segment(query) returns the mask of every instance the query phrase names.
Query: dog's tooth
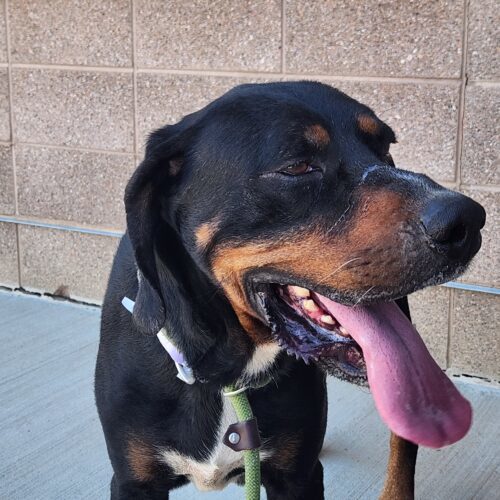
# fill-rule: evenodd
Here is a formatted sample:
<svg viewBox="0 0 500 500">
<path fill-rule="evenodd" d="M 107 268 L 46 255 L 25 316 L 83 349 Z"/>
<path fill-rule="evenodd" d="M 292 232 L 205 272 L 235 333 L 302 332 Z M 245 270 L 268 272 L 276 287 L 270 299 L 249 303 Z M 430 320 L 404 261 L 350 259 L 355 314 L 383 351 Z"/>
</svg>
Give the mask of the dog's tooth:
<svg viewBox="0 0 500 500">
<path fill-rule="evenodd" d="M 323 323 L 331 325 L 334 325 L 336 322 L 332 316 L 328 315 L 322 315 L 320 319 Z"/>
<path fill-rule="evenodd" d="M 340 326 L 339 329 L 339 331 L 342 335 L 347 337 L 350 336 L 346 329 L 342 326 Z"/>
<path fill-rule="evenodd" d="M 302 303 L 303 308 L 307 311 L 311 313 L 318 312 L 319 310 L 319 308 L 314 301 L 309 299 L 310 300 L 304 300 Z"/>
<path fill-rule="evenodd" d="M 303 298 L 307 298 L 310 296 L 310 292 L 308 289 L 297 286 L 290 285 L 288 288 L 289 292 L 298 297 Z"/>
</svg>

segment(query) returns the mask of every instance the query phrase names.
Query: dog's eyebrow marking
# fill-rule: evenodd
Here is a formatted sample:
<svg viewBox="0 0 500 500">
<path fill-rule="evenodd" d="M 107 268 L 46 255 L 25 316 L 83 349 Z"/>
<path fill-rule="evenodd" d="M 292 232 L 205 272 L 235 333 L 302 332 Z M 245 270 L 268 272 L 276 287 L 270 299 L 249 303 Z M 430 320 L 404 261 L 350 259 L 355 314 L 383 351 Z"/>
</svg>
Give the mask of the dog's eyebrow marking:
<svg viewBox="0 0 500 500">
<path fill-rule="evenodd" d="M 326 147 L 330 143 L 330 138 L 329 134 L 326 129 L 322 126 L 318 124 L 307 126 L 304 132 L 304 135 L 307 141 L 311 143 L 315 146 L 322 148 Z"/>
<path fill-rule="evenodd" d="M 367 114 L 362 114 L 357 117 L 357 122 L 359 130 L 365 133 L 372 135 L 377 135 L 380 130 L 379 124 L 375 118 Z"/>
<path fill-rule="evenodd" d="M 218 228 L 219 224 L 219 220 L 216 218 L 202 224 L 197 228 L 195 232 L 196 244 L 199 250 L 203 250 L 208 244 L 211 240 Z"/>
<path fill-rule="evenodd" d="M 155 463 L 156 461 L 154 449 L 143 441 L 135 437 L 131 437 L 127 444 L 127 457 L 128 463 L 133 474 L 136 479 L 142 482 L 147 482 L 153 479 L 155 474 Z"/>
</svg>

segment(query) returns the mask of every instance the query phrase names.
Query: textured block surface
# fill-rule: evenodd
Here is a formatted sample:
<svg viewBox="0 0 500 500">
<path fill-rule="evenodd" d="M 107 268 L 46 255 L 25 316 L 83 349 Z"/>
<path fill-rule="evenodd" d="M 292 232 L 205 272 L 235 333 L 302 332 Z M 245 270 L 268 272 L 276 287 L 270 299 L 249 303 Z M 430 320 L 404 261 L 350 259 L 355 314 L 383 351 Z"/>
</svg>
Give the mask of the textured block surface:
<svg viewBox="0 0 500 500">
<path fill-rule="evenodd" d="M 0 62 L 7 62 L 7 35 L 6 31 L 5 12 L 5 0 L 0 0 Z"/>
<path fill-rule="evenodd" d="M 259 81 L 263 82 L 267 80 L 226 77 L 180 75 L 162 75 L 138 74 L 137 118 L 140 147 L 144 144 L 148 134 L 157 128 L 167 124 L 173 124 L 187 114 L 198 110 L 216 98 L 237 85 L 254 81 Z"/>
<path fill-rule="evenodd" d="M 4 146 L 0 145 L 0 214 L 9 215 L 15 212 L 14 176 L 13 173 L 11 146 Z"/>
<path fill-rule="evenodd" d="M 408 2 L 393 0 L 382 2 L 375 0 L 356 1 L 342 0 L 323 0 L 312 2 L 305 0 L 291 0 L 286 2 L 286 66 L 288 71 L 345 75 L 455 77 L 460 75 L 463 14 L 463 3 L 444 0 L 424 0 L 416 2 Z"/>
<path fill-rule="evenodd" d="M 12 61 L 18 63 L 73 64 L 92 66 L 102 65 L 107 66 L 130 66 L 132 62 L 132 45 L 131 4 L 130 0 L 99 0 L 98 2 L 90 0 L 71 1 L 63 0 L 25 0 L 9 2 L 9 9 Z"/>
<path fill-rule="evenodd" d="M 9 96 L 8 73 L 7 69 L 0 68 L 0 141 L 10 141 L 11 137 L 10 122 L 10 111 Z"/>
<path fill-rule="evenodd" d="M 125 185 L 132 172 L 134 164 L 132 155 L 122 155 L 62 150 L 24 146 L 19 148 L 16 159 L 19 211 L 22 215 L 53 219 L 58 219 L 110 227 L 123 228 L 125 221 L 124 217 L 123 196 Z"/>
<path fill-rule="evenodd" d="M 452 369 L 460 373 L 489 377 L 500 381 L 500 366 L 498 354 L 500 350 L 500 337 L 498 327 L 500 323 L 500 297 L 481 293 L 474 293 L 462 291 L 453 291 L 455 308 L 453 328 L 450 343 L 450 364 Z"/>
<path fill-rule="evenodd" d="M 15 69 L 13 75 L 16 107 L 14 113 L 18 140 L 25 142 L 125 151 L 131 151 L 133 147 L 133 107 L 132 74 L 82 71 L 23 69 Z"/>
<path fill-rule="evenodd" d="M 416 327 L 434 358 L 442 368 L 446 368 L 446 363 L 448 340 L 449 308 L 450 294 L 450 290 L 444 287 L 431 287 L 410 295 L 409 300 L 411 314 L 413 323 Z"/>
<path fill-rule="evenodd" d="M 277 0 L 253 0 L 208 2 L 201 0 L 181 2 L 166 2 L 159 0 L 139 0 L 137 7 L 137 43 L 138 65 L 142 67 L 156 67 L 171 68 L 279 71 L 281 60 L 281 2 Z"/>
<path fill-rule="evenodd" d="M 17 250 L 16 229 L 14 224 L 0 222 L 0 285 L 11 287 L 15 287 L 19 286 L 18 273 L 18 259 Z"/>
<path fill-rule="evenodd" d="M 399 143 L 391 145 L 391 153 L 398 167 L 427 174 L 438 181 L 453 181 L 455 174 L 455 155 L 458 114 L 459 85 L 401 84 L 375 83 L 361 83 L 334 81 L 325 81 L 372 108 L 379 117 L 388 123 L 395 131 Z"/>
<path fill-rule="evenodd" d="M 466 92 L 464 124 L 464 131 L 462 165 L 462 181 L 466 184 L 477 184 L 484 185 L 493 184 L 500 185 L 500 87 L 484 87 L 474 86 L 468 88 Z"/>
<path fill-rule="evenodd" d="M 119 240 L 115 238 L 69 231 L 63 231 L 27 226 L 19 226 L 19 233 L 21 252 L 21 278 L 22 286 L 29 290 L 40 291 L 62 295 L 91 302 L 100 302 L 103 298 L 114 254 Z"/>
<path fill-rule="evenodd" d="M 486 222 L 485 226 L 482 230 L 482 246 L 462 280 L 471 283 L 477 283 L 500 288 L 500 192 L 493 193 L 481 190 L 471 190 L 464 190 L 464 194 L 471 197 L 485 208 L 486 214 Z"/>
<path fill-rule="evenodd" d="M 468 34 L 468 70 L 469 76 L 473 79 L 498 80 L 500 77 L 500 52 L 499 48 L 500 30 L 500 11 L 497 0 L 470 0 L 469 7 Z"/>
</svg>

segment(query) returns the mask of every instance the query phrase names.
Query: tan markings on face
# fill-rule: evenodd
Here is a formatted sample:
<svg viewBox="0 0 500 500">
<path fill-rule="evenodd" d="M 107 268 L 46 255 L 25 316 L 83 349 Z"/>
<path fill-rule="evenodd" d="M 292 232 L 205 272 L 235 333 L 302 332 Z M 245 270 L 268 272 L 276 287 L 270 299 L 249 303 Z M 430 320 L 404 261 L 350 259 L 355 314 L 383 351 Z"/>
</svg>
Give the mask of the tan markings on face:
<svg viewBox="0 0 500 500">
<path fill-rule="evenodd" d="M 154 477 L 154 475 L 156 464 L 155 449 L 143 441 L 135 437 L 129 439 L 127 446 L 127 461 L 134 476 L 138 481 L 145 482 L 151 481 Z"/>
<path fill-rule="evenodd" d="M 264 342 L 269 335 L 250 305 L 244 292 L 243 279 L 246 273 L 254 268 L 269 267 L 302 278 L 315 284 L 334 288 L 341 292 L 354 292 L 363 291 L 372 286 L 396 286 L 403 271 L 401 255 L 402 247 L 398 230 L 407 222 L 411 215 L 402 196 L 391 191 L 371 188 L 364 188 L 360 195 L 355 212 L 343 229 L 330 234 L 324 229 L 295 230 L 271 240 L 264 240 L 238 245 L 216 247 L 212 260 L 212 271 L 224 290 L 243 326 L 255 342 Z"/>
<path fill-rule="evenodd" d="M 218 228 L 219 224 L 218 219 L 211 219 L 213 220 L 204 223 L 199 226 L 195 232 L 196 244 L 199 250 L 203 250 L 209 244 Z"/>
<path fill-rule="evenodd" d="M 325 128 L 318 124 L 307 126 L 304 132 L 305 139 L 311 143 L 316 146 L 322 148 L 326 147 L 330 141 L 330 137 L 328 133 Z"/>
<path fill-rule="evenodd" d="M 380 130 L 379 124 L 375 118 L 366 114 L 357 116 L 357 120 L 358 128 L 363 132 L 372 135 L 377 135 Z"/>
</svg>

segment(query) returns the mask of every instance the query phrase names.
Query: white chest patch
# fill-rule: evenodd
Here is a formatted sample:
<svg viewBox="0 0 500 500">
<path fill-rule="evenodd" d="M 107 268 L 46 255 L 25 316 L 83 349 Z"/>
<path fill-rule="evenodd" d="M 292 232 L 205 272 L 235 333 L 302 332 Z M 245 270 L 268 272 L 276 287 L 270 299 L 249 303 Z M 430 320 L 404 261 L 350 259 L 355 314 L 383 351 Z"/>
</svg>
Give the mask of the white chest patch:
<svg viewBox="0 0 500 500">
<path fill-rule="evenodd" d="M 243 467 L 243 453 L 234 451 L 222 443 L 222 438 L 229 425 L 238 421 L 237 417 L 228 398 L 222 396 L 223 408 L 218 432 L 216 438 L 216 445 L 205 461 L 199 461 L 172 450 L 160 450 L 160 458 L 165 463 L 177 474 L 182 475 L 186 475 L 195 485 L 200 491 L 219 490 L 225 487 L 227 483 L 226 477 L 232 471 L 237 468 Z M 271 456 L 271 452 L 260 449 L 261 461 Z"/>
<path fill-rule="evenodd" d="M 245 368 L 243 374 L 243 380 L 245 377 L 253 377 L 270 368 L 274 362 L 281 348 L 276 342 L 271 342 L 257 346 L 252 357 Z"/>
</svg>

